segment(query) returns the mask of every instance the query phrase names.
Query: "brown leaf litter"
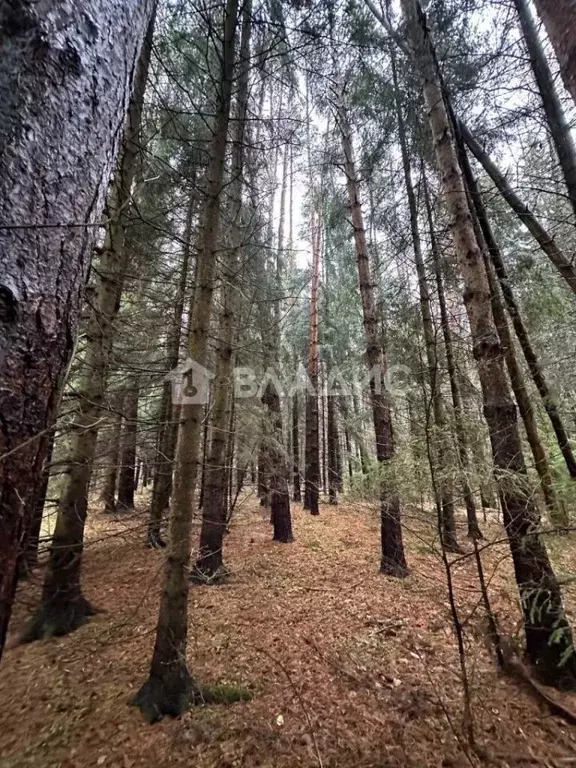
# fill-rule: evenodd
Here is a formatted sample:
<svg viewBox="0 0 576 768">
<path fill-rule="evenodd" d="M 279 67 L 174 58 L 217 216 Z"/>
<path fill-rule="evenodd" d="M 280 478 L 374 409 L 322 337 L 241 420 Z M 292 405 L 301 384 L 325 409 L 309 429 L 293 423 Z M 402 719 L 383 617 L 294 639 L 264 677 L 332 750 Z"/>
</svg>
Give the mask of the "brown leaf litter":
<svg viewBox="0 0 576 768">
<path fill-rule="evenodd" d="M 179 720 L 165 720 L 151 727 L 127 701 L 145 678 L 153 644 L 163 554 L 143 547 L 145 513 L 113 520 L 96 511 L 92 516 L 84 567 L 84 592 L 103 612 L 70 636 L 9 649 L 0 666 L 0 765 L 4 768 L 161 768 L 178 765 L 205 768 L 372 768 L 490 765 L 499 766 L 576 766 L 576 731 L 513 681 L 499 676 L 489 653 L 472 557 L 458 561 L 454 568 L 458 604 L 464 625 L 477 752 L 468 750 L 462 728 L 462 688 L 443 565 L 434 546 L 433 527 L 416 512 L 406 517 L 406 544 L 412 575 L 402 582 L 378 574 L 379 536 L 377 514 L 367 505 L 322 506 L 320 517 L 312 517 L 293 505 L 295 542 L 289 545 L 273 543 L 269 524 L 255 502 L 246 499 L 226 541 L 226 560 L 233 572 L 229 582 L 219 586 L 192 586 L 190 592 L 189 666 L 200 683 L 232 682 L 252 691 L 251 701 L 195 709 Z M 518 617 L 515 590 L 505 544 L 497 543 L 483 553 L 494 608 L 507 632 L 516 632 Z M 20 630 L 39 593 L 41 570 L 20 587 L 12 632 Z M 551 545 L 557 569 L 566 576 L 574 559 L 575 542 L 565 536 Z M 503 532 L 495 519 L 487 524 L 491 540 L 501 541 Z M 567 608 L 574 606 L 573 586 L 567 586 Z"/>
</svg>

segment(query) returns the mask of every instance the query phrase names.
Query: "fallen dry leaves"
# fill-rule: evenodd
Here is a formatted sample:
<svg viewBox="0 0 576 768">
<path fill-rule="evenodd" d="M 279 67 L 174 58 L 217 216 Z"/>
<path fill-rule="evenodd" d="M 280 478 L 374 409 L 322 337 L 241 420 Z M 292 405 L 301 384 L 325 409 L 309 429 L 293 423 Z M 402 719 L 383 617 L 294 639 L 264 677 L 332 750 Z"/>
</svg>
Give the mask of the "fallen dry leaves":
<svg viewBox="0 0 576 768">
<path fill-rule="evenodd" d="M 163 554 L 143 548 L 143 514 L 115 521 L 94 512 L 85 559 L 84 592 L 103 612 L 71 636 L 9 649 L 0 668 L 0 749 L 2 768 L 159 768 L 182 765 L 198 768 L 367 768 L 489 765 L 506 766 L 576 766 L 576 730 L 552 715 L 514 682 L 499 677 L 487 650 L 473 560 L 467 557 L 454 568 L 458 603 L 465 628 L 475 730 L 480 752 L 467 754 L 462 729 L 462 689 L 442 563 L 434 547 L 432 526 L 424 524 L 417 513 L 406 516 L 408 556 L 413 575 L 401 582 L 378 574 L 378 519 L 373 509 L 363 505 L 322 506 L 320 517 L 314 518 L 293 505 L 295 541 L 292 545 L 273 544 L 269 524 L 255 503 L 247 498 L 226 541 L 226 560 L 234 572 L 228 584 L 190 589 L 189 664 L 201 683 L 234 682 L 252 690 L 252 701 L 195 709 L 178 721 L 166 720 L 151 727 L 127 701 L 146 676 L 154 635 Z M 517 618 L 514 587 L 505 546 L 496 544 L 483 554 L 493 603 L 507 631 L 515 631 Z M 17 632 L 38 595 L 38 582 L 21 585 L 14 626 Z M 576 545 L 565 538 L 551 548 L 561 571 L 568 575 Z M 490 537 L 498 541 L 503 533 L 495 520 L 489 523 Z M 574 596 L 569 586 L 569 606 Z"/>
</svg>

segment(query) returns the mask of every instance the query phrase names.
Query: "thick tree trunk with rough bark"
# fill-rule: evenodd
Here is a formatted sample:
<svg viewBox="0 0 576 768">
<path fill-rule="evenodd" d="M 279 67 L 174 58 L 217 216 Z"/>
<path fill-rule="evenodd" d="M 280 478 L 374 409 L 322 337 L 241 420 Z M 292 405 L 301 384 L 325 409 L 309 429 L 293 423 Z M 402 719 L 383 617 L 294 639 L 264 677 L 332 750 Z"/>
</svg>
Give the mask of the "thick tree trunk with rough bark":
<svg viewBox="0 0 576 768">
<path fill-rule="evenodd" d="M 187 667 L 186 658 L 188 623 L 189 568 L 192 518 L 201 439 L 201 422 L 204 409 L 202 402 L 194 402 L 184 399 L 181 408 L 181 421 L 176 452 L 172 506 L 164 578 L 156 636 L 149 677 L 133 700 L 150 720 L 158 720 L 165 715 L 180 716 L 190 705 L 202 699 L 200 692 Z M 221 49 L 218 53 L 221 70 L 218 84 L 217 105 L 206 175 L 204 202 L 197 248 L 197 277 L 190 321 L 189 356 L 198 366 L 204 367 L 207 361 L 209 328 L 212 306 L 216 261 L 219 243 L 220 217 L 234 66 L 235 37 L 238 11 L 238 0 L 227 0 L 222 25 L 218 8 L 214 14 L 214 25 L 219 27 Z M 195 388 L 204 389 L 206 382 L 195 379 L 203 372 L 197 369 L 193 371 Z M 201 396 L 191 400 L 203 400 Z"/>
<path fill-rule="evenodd" d="M 576 27 L 576 0 L 534 0 L 539 15 L 543 21 L 547 32 L 557 57 L 565 86 L 576 103 L 576 37 L 573 32 Z"/>
<path fill-rule="evenodd" d="M 366 358 L 371 371 L 370 388 L 377 458 L 384 475 L 380 482 L 381 537 L 381 571 L 388 575 L 404 578 L 408 573 L 404 550 L 400 511 L 400 503 L 393 475 L 394 440 L 390 405 L 383 381 L 386 363 L 382 346 L 379 319 L 376 312 L 374 292 L 353 152 L 351 132 L 344 106 L 340 106 L 336 115 L 341 135 L 347 189 L 356 250 L 359 285 L 362 301 L 364 330 L 366 343 Z"/>
<path fill-rule="evenodd" d="M 0 437 L 0 513 L 0 653 L 4 643 L 14 592 L 18 558 L 23 546 L 22 533 L 28 524 L 24 510 L 42 471 L 47 443 L 37 439 L 53 425 L 61 382 L 74 345 L 82 290 L 86 281 L 95 234 L 115 156 L 138 55 L 152 8 L 152 1 L 91 0 L 80 2 L 43 4 L 16 2 L 3 5 L 0 11 L 1 42 L 0 105 L 0 305 L 0 409 L 3 415 Z"/>
<path fill-rule="evenodd" d="M 576 680 L 576 660 L 572 654 L 572 633 L 564 613 L 560 588 L 544 546 L 537 532 L 538 516 L 530 497 L 518 426 L 516 410 L 510 395 L 501 345 L 490 311 L 490 292 L 481 250 L 477 242 L 452 130 L 441 87 L 433 47 L 417 0 L 402 0 L 414 62 L 420 73 L 439 174 L 442 179 L 445 203 L 450 216 L 452 236 L 465 287 L 465 300 L 484 401 L 484 411 L 490 434 L 493 456 L 507 533 L 523 610 L 527 652 L 541 679 L 551 684 L 574 684 Z"/>
<path fill-rule="evenodd" d="M 71 446 L 64 486 L 59 499 L 55 531 L 51 546 L 51 555 L 40 605 L 24 635 L 24 639 L 36 639 L 48 634 L 62 635 L 74 630 L 85 621 L 84 611 L 93 615 L 93 610 L 79 591 L 84 529 L 88 508 L 88 497 L 99 431 L 106 418 L 104 403 L 109 363 L 115 332 L 114 322 L 118 312 L 130 252 L 125 243 L 129 208 L 140 148 L 141 119 L 151 51 L 154 22 L 153 15 L 142 47 L 129 108 L 119 163 L 107 202 L 108 221 L 105 240 L 89 308 L 84 355 L 77 389 L 77 408 L 72 421 Z M 70 574 L 71 589 L 68 593 L 62 586 L 66 581 L 66 574 L 55 574 L 53 569 L 66 567 L 75 572 Z"/>
<path fill-rule="evenodd" d="M 576 149 L 572 138 L 571 127 L 564 111 L 556 89 L 554 78 L 544 51 L 532 13 L 527 0 L 514 0 L 535 79 L 539 90 L 550 133 L 555 147 L 573 211 L 576 216 Z M 573 27 L 572 33 L 576 38 L 576 33 Z M 576 12 L 573 20 L 576 24 Z"/>
<path fill-rule="evenodd" d="M 239 56 L 239 71 L 232 142 L 233 152 L 230 171 L 231 181 L 228 190 L 230 198 L 228 246 L 220 258 L 220 267 L 222 278 L 222 307 L 219 320 L 216 366 L 211 413 L 212 438 L 207 455 L 202 511 L 202 521 L 198 556 L 192 575 L 193 580 L 208 584 L 218 583 L 229 574 L 223 563 L 223 548 L 228 519 L 228 488 L 227 455 L 234 391 L 233 369 L 235 358 L 235 341 L 236 327 L 234 322 L 238 313 L 237 289 L 235 283 L 242 258 L 242 244 L 243 234 L 240 220 L 242 207 L 242 184 L 244 161 L 246 114 L 248 103 L 248 82 L 250 63 L 250 49 L 252 0 L 245 0 L 242 13 L 242 29 Z"/>
</svg>

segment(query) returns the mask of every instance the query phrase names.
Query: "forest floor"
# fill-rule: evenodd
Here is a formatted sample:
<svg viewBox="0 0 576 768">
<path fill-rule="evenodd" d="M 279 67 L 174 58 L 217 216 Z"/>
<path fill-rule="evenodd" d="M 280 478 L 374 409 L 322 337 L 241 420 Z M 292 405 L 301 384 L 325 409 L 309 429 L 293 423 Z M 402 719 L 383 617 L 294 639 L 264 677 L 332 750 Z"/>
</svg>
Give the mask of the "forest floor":
<svg viewBox="0 0 576 768">
<path fill-rule="evenodd" d="M 462 766 L 478 764 L 477 755 L 467 754 L 462 729 L 462 688 L 443 563 L 434 547 L 433 531 L 414 517 L 407 522 L 406 544 L 412 575 L 401 582 L 378 574 L 379 530 L 376 512 L 362 504 L 321 505 L 321 516 L 314 518 L 293 505 L 295 543 L 287 545 L 272 543 L 269 523 L 254 501 L 246 498 L 226 541 L 226 559 L 233 572 L 228 583 L 215 587 L 193 586 L 190 593 L 189 666 L 200 683 L 233 683 L 253 696 L 250 701 L 196 708 L 182 718 L 149 725 L 128 701 L 147 676 L 157 614 L 162 554 L 142 547 L 144 512 L 113 521 L 96 511 L 92 515 L 84 566 L 84 593 L 103 611 L 71 636 L 9 648 L 0 667 L 0 763 L 3 768 L 161 768 L 180 765 L 198 768 L 313 768 L 386 768 L 393 766 Z M 576 766 L 576 728 L 555 716 L 515 681 L 499 676 L 487 650 L 472 556 L 453 566 L 457 599 L 463 620 L 475 735 L 485 764 L 503 766 Z M 515 590 L 505 546 L 496 542 L 484 555 L 494 607 L 508 631 L 514 631 L 517 614 Z M 13 628 L 17 633 L 38 597 L 41 569 L 32 581 L 21 585 Z M 564 537 L 561 544 L 551 543 L 557 569 L 565 576 L 576 559 L 576 542 Z M 490 538 L 498 542 L 503 534 L 495 519 L 488 523 Z M 568 607 L 576 604 L 569 586 Z"/>
</svg>

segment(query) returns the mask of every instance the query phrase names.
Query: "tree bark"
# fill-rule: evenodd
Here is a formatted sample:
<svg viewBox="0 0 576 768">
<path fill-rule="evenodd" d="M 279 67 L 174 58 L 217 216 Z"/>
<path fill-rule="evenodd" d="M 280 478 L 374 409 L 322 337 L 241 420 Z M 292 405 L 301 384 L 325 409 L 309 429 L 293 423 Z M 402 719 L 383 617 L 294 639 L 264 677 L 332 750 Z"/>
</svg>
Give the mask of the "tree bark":
<svg viewBox="0 0 576 768">
<path fill-rule="evenodd" d="M 557 57 L 565 86 L 576 104 L 576 39 L 573 32 L 576 27 L 576 0 L 534 0 L 539 15 L 544 23 L 547 32 Z"/>
<path fill-rule="evenodd" d="M 161 427 L 156 471 L 154 475 L 149 523 L 146 544 L 151 548 L 162 548 L 166 545 L 161 534 L 163 514 L 168 506 L 171 492 L 173 466 L 178 430 L 179 406 L 172 401 L 172 386 L 170 381 L 164 381 L 160 411 Z M 179 281 L 175 299 L 174 311 L 166 345 L 166 362 L 168 372 L 174 371 L 178 364 L 182 331 L 182 324 L 191 252 L 192 228 L 197 195 L 191 190 L 189 199 L 184 232 L 184 243 Z M 195 184 L 196 174 L 194 170 L 191 182 L 193 191 Z"/>
<path fill-rule="evenodd" d="M 459 121 L 458 125 L 464 139 L 470 150 L 484 169 L 510 207 L 532 235 L 542 250 L 548 257 L 572 292 L 576 294 L 576 270 L 570 261 L 557 244 L 552 236 L 545 229 L 530 210 L 512 189 L 505 177 L 463 123 Z"/>
<path fill-rule="evenodd" d="M 413 185 L 410 158 L 408 150 L 402 106 L 399 95 L 396 67 L 395 54 L 392 49 L 391 57 L 396 109 L 405 185 L 409 207 L 412 242 L 419 289 L 420 309 L 425 346 L 433 418 L 431 448 L 431 470 L 433 477 L 433 484 L 436 489 L 436 505 L 439 516 L 439 527 L 442 539 L 441 544 L 447 552 L 461 552 L 457 539 L 453 496 L 449 474 L 450 446 L 448 440 L 446 412 L 440 384 L 439 371 L 436 346 L 436 335 L 433 321 L 428 283 L 422 254 L 421 241 L 418 219 L 418 207 Z"/>
<path fill-rule="evenodd" d="M 116 489 L 118 477 L 118 466 L 119 462 L 125 392 L 120 392 L 112 401 L 113 412 L 110 439 L 110 448 L 107 462 L 102 494 L 102 500 L 104 503 L 104 512 L 108 514 L 114 514 L 116 511 Z"/>
<path fill-rule="evenodd" d="M 135 697 L 134 702 L 152 722 L 166 715 L 179 716 L 192 704 L 201 699 L 200 692 L 187 667 L 186 658 L 188 623 L 188 577 L 194 497 L 200 451 L 200 438 L 203 403 L 184 400 L 181 407 L 181 421 L 176 452 L 172 510 L 161 600 L 155 643 L 149 677 Z M 220 69 L 216 112 L 209 152 L 202 217 L 197 250 L 197 277 L 190 321 L 189 357 L 200 366 L 206 366 L 208 350 L 208 335 L 212 306 L 216 260 L 219 240 L 221 202 L 234 68 L 235 37 L 238 6 L 237 0 L 226 0 L 223 28 L 218 38 L 222 47 L 218 54 Z"/>
<path fill-rule="evenodd" d="M 293 501 L 299 503 L 302 501 L 301 491 L 300 464 L 299 412 L 299 406 L 298 393 L 294 392 L 292 399 L 292 441 L 293 463 Z"/>
<path fill-rule="evenodd" d="M 220 268 L 222 272 L 222 308 L 219 322 L 213 402 L 211 410 L 212 428 L 212 437 L 207 457 L 202 512 L 202 521 L 198 557 L 192 573 L 193 580 L 201 583 L 216 584 L 229 574 L 223 563 L 223 547 L 228 518 L 228 502 L 227 441 L 233 436 L 229 430 L 234 392 L 233 368 L 235 359 L 235 329 L 234 320 L 238 313 L 237 289 L 235 282 L 238 278 L 238 269 L 241 259 L 243 235 L 241 221 L 246 115 L 248 104 L 248 83 L 250 64 L 250 49 L 252 0 L 245 0 L 242 13 L 242 28 L 239 58 L 238 92 L 236 99 L 235 120 L 232 140 L 233 152 L 230 172 L 231 180 L 228 190 L 230 197 L 230 230 L 228 234 L 229 244 L 220 258 Z"/>
<path fill-rule="evenodd" d="M 134 509 L 134 495 L 136 484 L 136 459 L 138 423 L 139 385 L 135 379 L 126 393 L 125 406 L 124 430 L 121 443 L 122 444 L 120 468 L 118 484 L 117 511 L 124 512 Z"/>
<path fill-rule="evenodd" d="M 280 397 L 271 380 L 269 380 L 262 397 L 263 404 L 267 407 L 272 429 L 267 445 L 267 451 L 270 466 L 269 479 L 271 515 L 271 522 L 273 526 L 273 540 L 283 543 L 289 543 L 294 540 L 291 522 L 290 497 L 288 482 L 288 467 L 283 453 L 282 440 L 282 419 Z"/>
<path fill-rule="evenodd" d="M 496 242 L 489 246 L 490 255 L 501 289 L 505 305 L 511 320 L 530 373 L 542 400 L 543 405 L 550 420 L 561 452 L 564 458 L 568 472 L 572 478 L 576 478 L 576 460 L 574 456 L 567 431 L 557 407 L 554 396 L 547 381 L 536 352 L 532 345 L 509 280 L 505 266 L 502 253 Z M 487 217 L 487 213 L 480 193 L 478 194 L 479 212 L 483 211 L 483 216 Z"/>
<path fill-rule="evenodd" d="M 328 452 L 328 481 L 329 503 L 335 505 L 338 503 L 338 493 L 340 489 L 340 474 L 338 464 L 338 445 L 339 437 L 336 410 L 335 396 L 329 393 L 327 394 L 327 412 L 328 426 L 327 430 Z"/>
<path fill-rule="evenodd" d="M 539 37 L 537 28 L 527 0 L 514 0 L 529 56 L 532 69 L 540 94 L 550 133 L 557 153 L 572 209 L 576 217 L 576 149 L 572 140 L 571 127 L 567 119 L 555 86 L 554 78 Z M 576 12 L 572 21 L 576 24 Z M 573 52 L 576 58 L 576 47 Z M 573 7 L 576 11 L 576 2 Z M 574 27 L 572 32 L 574 36 Z"/>
<path fill-rule="evenodd" d="M 42 471 L 47 443 L 39 439 L 54 423 L 60 386 L 72 352 L 80 309 L 80 297 L 87 278 L 93 242 L 116 153 L 138 54 L 152 9 L 152 1 L 94 0 L 80 2 L 39 5 L 19 2 L 3 5 L 0 16 L 3 33 L 0 45 L 2 103 L 0 107 L 0 255 L 0 393 L 0 410 L 3 416 L 0 433 L 0 550 L 3 565 L 0 577 L 0 654 L 3 648 L 14 595 L 18 559 L 24 545 L 22 534 L 28 526 L 25 510 Z"/>
<path fill-rule="evenodd" d="M 477 241 L 483 257 L 491 298 L 494 321 L 500 340 L 513 391 L 524 426 L 542 489 L 546 505 L 555 524 L 565 526 L 566 522 L 559 505 L 547 456 L 539 434 L 535 416 L 522 371 L 518 363 L 498 284 L 489 254 L 500 251 L 485 211 L 478 186 L 470 165 L 464 142 L 452 113 L 450 105 L 448 106 L 455 128 L 455 137 L 459 160 L 468 197 L 471 215 Z"/>
<path fill-rule="evenodd" d="M 305 480 L 304 509 L 309 510 L 312 515 L 319 515 L 320 454 L 319 414 L 318 401 L 319 370 L 318 345 L 318 299 L 322 224 L 320 215 L 313 210 L 311 228 L 312 252 L 313 259 L 312 266 L 312 277 L 309 316 L 308 354 L 307 365 L 307 375 L 313 391 L 307 391 L 306 400 L 305 470 Z"/>
<path fill-rule="evenodd" d="M 359 285 L 362 301 L 364 330 L 366 343 L 366 357 L 371 370 L 370 389 L 377 457 L 383 475 L 380 480 L 381 548 L 381 572 L 391 576 L 404 577 L 409 573 L 405 559 L 400 512 L 400 504 L 393 474 L 394 441 L 390 405 L 383 381 L 383 377 L 386 365 L 375 304 L 374 291 L 354 159 L 351 133 L 344 106 L 340 106 L 336 114 L 341 135 L 344 160 L 344 168 L 356 250 Z"/>
<path fill-rule="evenodd" d="M 429 231 L 431 251 L 440 311 L 440 317 L 451 393 L 455 431 L 463 498 L 465 503 L 467 515 L 467 537 L 473 539 L 483 539 L 478 523 L 475 500 L 470 483 L 471 468 L 468 441 L 463 417 L 464 413 L 454 354 L 452 333 L 446 303 L 440 253 L 434 227 L 434 222 L 425 171 L 423 168 L 422 176 Z"/>
<path fill-rule="evenodd" d="M 449 117 L 445 105 L 433 47 L 418 0 L 401 0 L 407 20 L 411 51 L 421 78 L 438 168 L 442 181 L 445 203 L 450 216 L 453 240 L 465 287 L 465 300 L 484 401 L 484 411 L 490 434 L 493 456 L 507 533 L 523 610 L 527 652 L 541 679 L 547 683 L 575 685 L 576 677 L 576 661 L 572 653 L 572 633 L 564 612 L 560 588 L 544 546 L 537 533 L 538 516 L 530 497 L 516 414 L 505 373 L 502 349 L 490 310 L 490 292 L 481 250 L 477 242 Z"/>
</svg>

